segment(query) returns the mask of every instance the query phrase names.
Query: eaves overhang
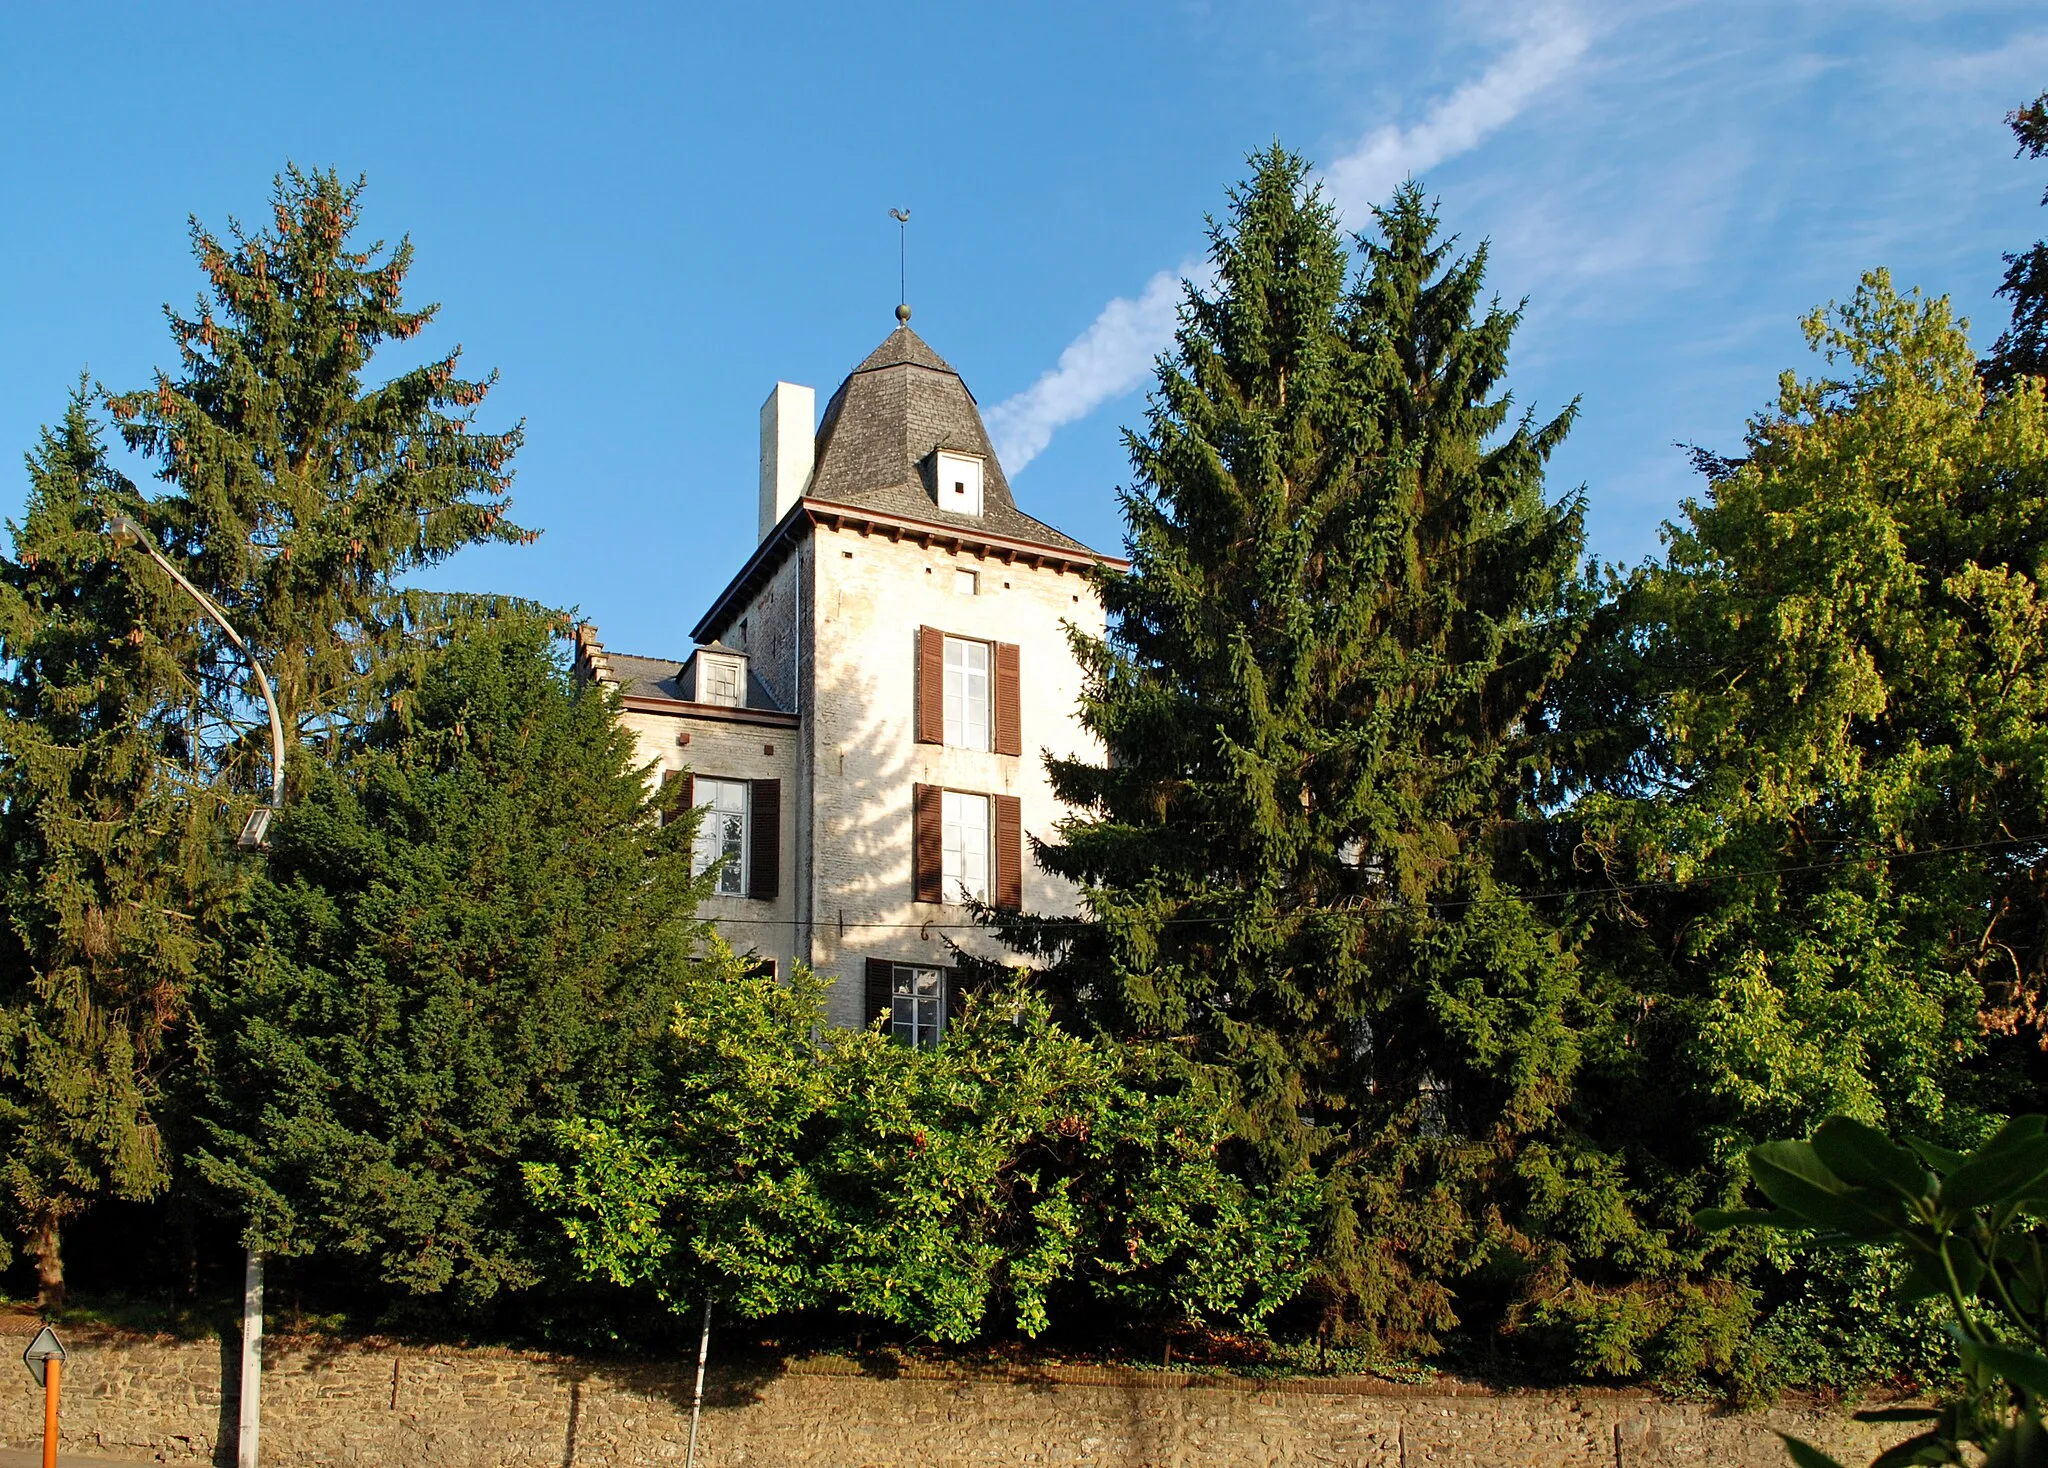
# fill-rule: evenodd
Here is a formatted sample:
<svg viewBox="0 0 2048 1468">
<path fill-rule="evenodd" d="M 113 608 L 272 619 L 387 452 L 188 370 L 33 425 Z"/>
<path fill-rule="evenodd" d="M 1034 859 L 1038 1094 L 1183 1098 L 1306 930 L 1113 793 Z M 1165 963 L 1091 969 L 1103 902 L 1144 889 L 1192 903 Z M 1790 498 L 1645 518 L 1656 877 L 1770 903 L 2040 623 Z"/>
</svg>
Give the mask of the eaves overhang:
<svg viewBox="0 0 2048 1468">
<path fill-rule="evenodd" d="M 701 645 L 722 634 L 739 611 L 774 574 L 807 532 L 816 527 L 933 546 L 1012 564 L 1085 574 L 1099 567 L 1120 572 L 1129 569 L 1130 561 L 1097 552 L 1048 545 L 975 530 L 955 523 L 924 520 L 839 502 L 804 497 L 788 510 L 692 630 L 692 640 Z"/>
<path fill-rule="evenodd" d="M 622 706 L 629 711 L 719 722 L 786 728 L 800 728 L 801 720 L 798 714 L 783 711 L 710 704 L 642 695 L 621 695 Z"/>
</svg>

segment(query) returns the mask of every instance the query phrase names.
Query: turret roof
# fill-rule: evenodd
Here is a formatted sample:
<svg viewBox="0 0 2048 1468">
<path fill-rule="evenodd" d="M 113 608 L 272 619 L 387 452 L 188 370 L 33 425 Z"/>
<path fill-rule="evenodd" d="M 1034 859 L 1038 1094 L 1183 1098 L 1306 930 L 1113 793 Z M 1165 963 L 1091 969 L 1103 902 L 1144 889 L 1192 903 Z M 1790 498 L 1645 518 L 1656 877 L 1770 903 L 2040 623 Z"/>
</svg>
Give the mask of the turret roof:
<svg viewBox="0 0 2048 1468">
<path fill-rule="evenodd" d="M 844 381 L 827 404 L 817 436 L 815 466 L 807 496 L 1070 551 L 1089 551 L 1082 543 L 1019 511 L 974 399 L 958 373 L 905 324 L 896 328 Z M 935 453 L 941 449 L 980 457 L 984 462 L 981 516 L 966 515 L 940 508 L 934 488 Z"/>
</svg>

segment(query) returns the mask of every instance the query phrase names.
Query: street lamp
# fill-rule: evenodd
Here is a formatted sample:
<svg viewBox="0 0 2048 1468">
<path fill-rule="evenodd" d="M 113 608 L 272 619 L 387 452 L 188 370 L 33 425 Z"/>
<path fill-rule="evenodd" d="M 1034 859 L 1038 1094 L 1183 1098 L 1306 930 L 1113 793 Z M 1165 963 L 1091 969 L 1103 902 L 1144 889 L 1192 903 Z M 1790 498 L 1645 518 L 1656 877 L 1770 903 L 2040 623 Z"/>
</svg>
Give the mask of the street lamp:
<svg viewBox="0 0 2048 1468">
<path fill-rule="evenodd" d="M 284 791 L 285 746 L 280 714 L 269 679 L 259 661 L 228 620 L 220 606 L 202 592 L 165 557 L 143 527 L 130 516 L 116 515 L 110 523 L 110 534 L 118 548 L 137 547 L 184 589 L 216 624 L 247 661 L 267 707 L 272 746 L 271 797 L 269 805 L 256 807 L 249 815 L 236 843 L 241 849 L 259 849 L 267 844 L 267 828 L 276 809 L 282 806 Z"/>
<path fill-rule="evenodd" d="M 117 548 L 138 547 L 189 594 L 247 661 L 266 705 L 272 744 L 271 803 L 254 808 L 236 841 L 239 848 L 253 850 L 265 847 L 270 818 L 282 804 L 284 792 L 285 748 L 281 717 L 270 682 L 262 666 L 218 604 L 201 591 L 164 556 L 142 525 L 127 515 L 115 515 L 108 528 Z M 260 1433 L 261 1341 L 263 1318 L 263 1255 L 252 1247 L 246 1251 L 242 1327 L 236 1468 L 257 1468 Z"/>
</svg>

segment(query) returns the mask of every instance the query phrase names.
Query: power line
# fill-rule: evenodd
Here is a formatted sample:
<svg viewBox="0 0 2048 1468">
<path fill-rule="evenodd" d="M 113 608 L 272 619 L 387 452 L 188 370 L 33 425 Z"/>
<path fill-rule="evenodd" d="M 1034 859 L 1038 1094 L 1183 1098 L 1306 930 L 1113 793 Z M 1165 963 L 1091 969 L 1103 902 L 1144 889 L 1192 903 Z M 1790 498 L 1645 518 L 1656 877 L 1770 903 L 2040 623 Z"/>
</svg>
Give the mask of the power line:
<svg viewBox="0 0 2048 1468">
<path fill-rule="evenodd" d="M 1812 873 L 1923 857 L 2015 849 L 2048 844 L 2048 835 L 1918 848 L 1907 851 L 1875 851 L 1818 862 L 1700 874 L 1696 876 L 1524 892 L 1509 890 L 1483 896 L 1436 899 L 1421 902 L 1354 899 L 1338 904 L 1320 904 L 1289 909 L 1288 915 L 1316 913 L 1383 915 L 1428 913 L 1477 906 L 1490 901 L 1524 903 L 1579 897 L 1624 896 L 1640 893 L 1706 888 L 1712 885 Z M 826 921 L 809 926 L 846 929 L 910 931 L 925 933 L 992 931 L 993 924 L 975 922 Z M 706 919 L 714 924 L 796 928 L 804 925 L 795 919 L 738 917 Z M 1099 918 L 1034 918 L 1035 927 L 1084 929 L 1099 925 Z M 1229 920 L 1222 917 L 1165 918 L 1158 927 L 1212 925 Z"/>
</svg>

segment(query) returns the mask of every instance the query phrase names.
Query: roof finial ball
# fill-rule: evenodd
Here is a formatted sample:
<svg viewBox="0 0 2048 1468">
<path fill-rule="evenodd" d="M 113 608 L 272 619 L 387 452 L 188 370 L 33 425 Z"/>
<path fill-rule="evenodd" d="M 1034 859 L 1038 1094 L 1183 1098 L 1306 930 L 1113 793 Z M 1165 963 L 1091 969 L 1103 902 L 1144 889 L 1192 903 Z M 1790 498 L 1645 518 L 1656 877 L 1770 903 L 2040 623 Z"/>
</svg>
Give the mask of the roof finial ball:
<svg viewBox="0 0 2048 1468">
<path fill-rule="evenodd" d="M 912 308 L 906 303 L 900 303 L 895 309 L 895 316 L 900 325 L 907 325 L 912 315 Z"/>
</svg>

